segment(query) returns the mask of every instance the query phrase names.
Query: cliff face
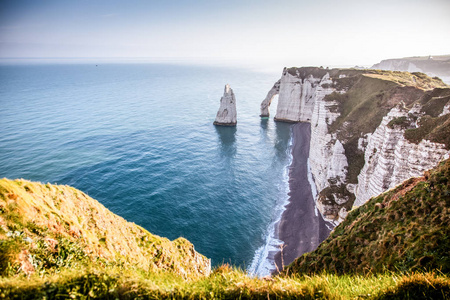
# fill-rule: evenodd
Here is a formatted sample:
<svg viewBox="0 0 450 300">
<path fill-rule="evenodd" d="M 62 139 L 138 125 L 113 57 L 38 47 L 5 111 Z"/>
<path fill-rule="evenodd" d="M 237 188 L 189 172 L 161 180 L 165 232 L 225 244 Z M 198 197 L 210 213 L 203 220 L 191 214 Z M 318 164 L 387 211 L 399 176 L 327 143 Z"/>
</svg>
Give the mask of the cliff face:
<svg viewBox="0 0 450 300">
<path fill-rule="evenodd" d="M 320 96 L 318 89 L 322 91 L 321 85 L 327 82 L 328 78 L 322 78 L 326 75 L 320 68 L 318 72 L 313 72 L 315 68 L 289 69 L 284 68 L 281 78 L 269 92 L 266 98 L 261 105 L 261 116 L 268 116 L 268 111 L 266 108 L 277 92 L 279 96 L 275 120 L 289 122 L 305 122 L 310 121 L 314 107 L 315 99 L 316 96 Z"/>
<path fill-rule="evenodd" d="M 316 202 L 317 207 L 324 217 L 337 223 L 342 222 L 353 204 L 361 205 L 371 197 L 395 186 L 411 176 L 417 176 L 449 155 L 449 144 L 442 137 L 450 126 L 445 108 L 448 107 L 450 91 L 439 79 L 432 79 L 421 73 L 406 73 L 369 70 L 304 68 L 284 69 L 279 84 L 279 100 L 275 120 L 291 122 L 311 122 L 310 166 L 319 193 Z M 278 82 L 269 93 L 266 99 L 275 95 Z M 392 124 L 407 117 L 408 123 L 399 125 Z"/>
<path fill-rule="evenodd" d="M 228 126 L 234 126 L 237 124 L 237 120 L 236 101 L 233 91 L 228 84 L 225 85 L 224 94 L 220 101 L 220 107 L 217 113 L 216 118 L 213 125 Z"/>
<path fill-rule="evenodd" d="M 365 153 L 365 164 L 358 177 L 358 184 L 356 190 L 356 199 L 354 205 L 359 206 L 363 204 L 372 197 L 394 187 L 408 178 L 420 176 L 423 172 L 432 168 L 441 160 L 448 158 L 450 152 L 445 148 L 445 144 L 435 143 L 425 139 L 421 140 L 418 144 L 408 141 L 405 137 L 405 131 L 407 127 L 414 128 L 415 126 L 410 118 L 419 115 L 415 107 L 409 111 L 399 106 L 392 109 L 383 119 L 382 123 L 369 138 Z M 403 122 L 396 125 L 396 121 Z"/>
<path fill-rule="evenodd" d="M 274 85 L 269 91 L 266 97 L 261 104 L 261 112 L 260 117 L 269 117 L 269 107 L 274 97 L 279 94 L 280 85 L 281 83 L 281 79 L 274 84 Z"/>
<path fill-rule="evenodd" d="M 195 251 L 193 245 L 183 237 L 173 241 L 153 235 L 141 227 L 127 221 L 111 212 L 98 202 L 82 192 L 71 187 L 16 180 L 0 179 L 0 275 L 43 273 L 61 272 L 65 268 L 79 268 L 86 266 L 103 268 L 107 266 L 116 266 L 128 269 L 136 269 L 146 272 L 171 271 L 183 277 L 193 278 L 210 274 L 211 261 Z"/>
</svg>

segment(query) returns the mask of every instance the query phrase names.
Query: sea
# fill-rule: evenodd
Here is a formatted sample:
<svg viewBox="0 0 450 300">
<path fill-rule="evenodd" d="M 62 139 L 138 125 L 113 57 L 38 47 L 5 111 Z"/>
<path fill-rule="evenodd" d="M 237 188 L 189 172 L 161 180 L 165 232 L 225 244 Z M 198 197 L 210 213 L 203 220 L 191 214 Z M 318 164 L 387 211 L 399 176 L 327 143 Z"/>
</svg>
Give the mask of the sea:
<svg viewBox="0 0 450 300">
<path fill-rule="evenodd" d="M 33 181 L 74 186 L 99 201 L 111 211 L 157 235 L 173 239 L 184 237 L 194 244 L 196 250 L 211 259 L 213 267 L 227 262 L 257 275 L 266 275 L 271 265 L 267 252 L 279 243 L 275 235 L 275 225 L 288 201 L 288 168 L 291 161 L 291 125 L 260 118 L 260 104 L 283 71 L 268 71 L 252 68 L 168 63 L 0 63 L 0 176 L 11 179 L 22 178 Z M 213 125 L 225 84 L 230 84 L 237 101 L 237 127 L 217 127 Z"/>
</svg>

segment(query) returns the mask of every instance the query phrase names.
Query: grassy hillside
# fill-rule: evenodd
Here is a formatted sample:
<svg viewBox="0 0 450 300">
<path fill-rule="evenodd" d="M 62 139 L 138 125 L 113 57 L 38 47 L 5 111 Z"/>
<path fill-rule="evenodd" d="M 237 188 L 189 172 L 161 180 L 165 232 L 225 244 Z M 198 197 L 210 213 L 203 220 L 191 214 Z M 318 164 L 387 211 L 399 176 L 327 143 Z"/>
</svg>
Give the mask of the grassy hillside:
<svg viewBox="0 0 450 300">
<path fill-rule="evenodd" d="M 51 274 L 60 272 L 62 268 L 81 269 L 93 266 L 106 266 L 136 269 L 145 272 L 160 270 L 168 270 L 189 278 L 208 275 L 210 268 L 210 261 L 195 251 L 191 243 L 182 238 L 173 241 L 153 235 L 144 229 L 112 213 L 99 203 L 82 192 L 71 187 L 58 185 L 44 184 L 20 180 L 0 179 L 0 275 L 33 274 Z"/>
<path fill-rule="evenodd" d="M 315 251 L 305 254 L 296 260 L 284 270 L 284 274 L 306 274 L 319 273 L 325 271 L 340 274 L 353 274 L 382 273 L 386 271 L 438 270 L 446 274 L 450 273 L 450 160 L 446 160 L 435 169 L 425 173 L 424 177 L 407 180 L 396 188 L 370 200 L 364 205 L 351 211 L 346 220 L 337 227 L 330 235 Z"/>
<path fill-rule="evenodd" d="M 340 275 L 323 273 L 319 275 L 290 277 L 286 278 L 279 276 L 266 279 L 251 278 L 242 271 L 233 269 L 227 266 L 223 266 L 218 268 L 207 277 L 201 279 L 189 280 L 174 276 L 169 273 L 153 273 L 145 275 L 134 273 L 128 271 L 116 272 L 109 270 L 101 272 L 64 272 L 50 276 L 41 277 L 33 276 L 26 278 L 0 278 L 0 299 L 139 299 L 318 299 L 331 299 L 335 300 L 358 299 L 450 299 L 450 279 L 447 275 L 435 273 L 413 273 L 409 274 L 391 273 L 361 276 L 357 275 Z"/>
<path fill-rule="evenodd" d="M 450 280 L 448 275 L 440 273 L 410 273 L 394 272 L 364 275 L 352 274 L 338 275 L 331 268 L 328 272 L 315 275 L 276 276 L 262 279 L 248 277 L 246 273 L 226 265 L 218 267 L 208 275 L 208 260 L 196 252 L 188 241 L 180 238 L 174 242 L 152 235 L 143 229 L 113 214 L 96 201 L 74 188 L 19 180 L 14 181 L 3 179 L 0 184 L 0 299 L 409 299 L 446 299 L 450 297 Z M 428 236 L 420 246 L 424 246 L 433 239 Z M 448 172 L 437 178 L 447 178 Z"/>
</svg>

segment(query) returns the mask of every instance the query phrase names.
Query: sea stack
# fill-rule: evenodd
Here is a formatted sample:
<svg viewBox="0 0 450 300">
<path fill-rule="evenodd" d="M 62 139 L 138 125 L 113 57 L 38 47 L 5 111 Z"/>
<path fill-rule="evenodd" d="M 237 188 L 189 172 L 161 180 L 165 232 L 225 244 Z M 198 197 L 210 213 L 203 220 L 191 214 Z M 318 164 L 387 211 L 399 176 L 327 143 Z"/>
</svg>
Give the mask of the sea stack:
<svg viewBox="0 0 450 300">
<path fill-rule="evenodd" d="M 233 91 L 227 83 L 224 90 L 224 94 L 220 101 L 220 107 L 217 113 L 216 119 L 213 124 L 221 126 L 236 126 L 237 122 L 236 101 Z"/>
</svg>

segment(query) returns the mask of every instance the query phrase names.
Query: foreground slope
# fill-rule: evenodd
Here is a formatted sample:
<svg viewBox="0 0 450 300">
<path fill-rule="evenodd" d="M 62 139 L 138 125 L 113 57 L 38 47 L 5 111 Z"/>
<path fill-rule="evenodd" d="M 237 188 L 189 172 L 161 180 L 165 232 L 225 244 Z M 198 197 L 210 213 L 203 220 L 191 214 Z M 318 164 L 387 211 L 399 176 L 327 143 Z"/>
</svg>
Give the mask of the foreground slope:
<svg viewBox="0 0 450 300">
<path fill-rule="evenodd" d="M 126 221 L 110 212 L 97 202 L 76 189 L 67 186 L 45 185 L 22 180 L 14 181 L 3 179 L 0 184 L 0 299 L 242 299 L 425 299 L 446 299 L 450 297 L 450 281 L 448 275 L 433 273 L 397 273 L 361 275 L 338 275 L 330 273 L 308 276 L 300 275 L 293 277 L 276 276 L 262 279 L 248 277 L 245 272 L 234 269 L 227 265 L 217 267 L 213 272 L 209 273 L 209 260 L 194 251 L 193 246 L 182 238 L 174 242 L 152 235 L 140 227 Z M 438 178 L 448 178 L 448 164 L 447 173 Z M 428 237 L 423 244 L 434 240 Z M 429 264 L 433 260 L 425 259 Z"/>
<path fill-rule="evenodd" d="M 450 160 L 446 160 L 436 168 L 425 173 L 423 177 L 409 179 L 394 189 L 371 199 L 364 205 L 351 211 L 346 220 L 337 227 L 330 235 L 315 251 L 305 254 L 296 260 L 284 270 L 284 274 L 304 274 L 319 273 L 325 271 L 341 274 L 366 273 L 381 273 L 387 270 L 396 271 L 428 270 L 438 270 L 444 273 L 450 274 Z"/>
<path fill-rule="evenodd" d="M 158 270 L 169 270 L 185 277 L 196 277 L 210 274 L 210 260 L 196 252 L 193 245 L 182 237 L 173 241 L 153 235 L 144 229 L 112 213 L 98 202 L 80 191 L 68 186 L 45 184 L 21 180 L 0 179 L 0 275 L 6 275 L 60 272 L 62 268 L 79 268 L 85 266 L 118 266 L 137 269 L 146 272 Z"/>
</svg>

